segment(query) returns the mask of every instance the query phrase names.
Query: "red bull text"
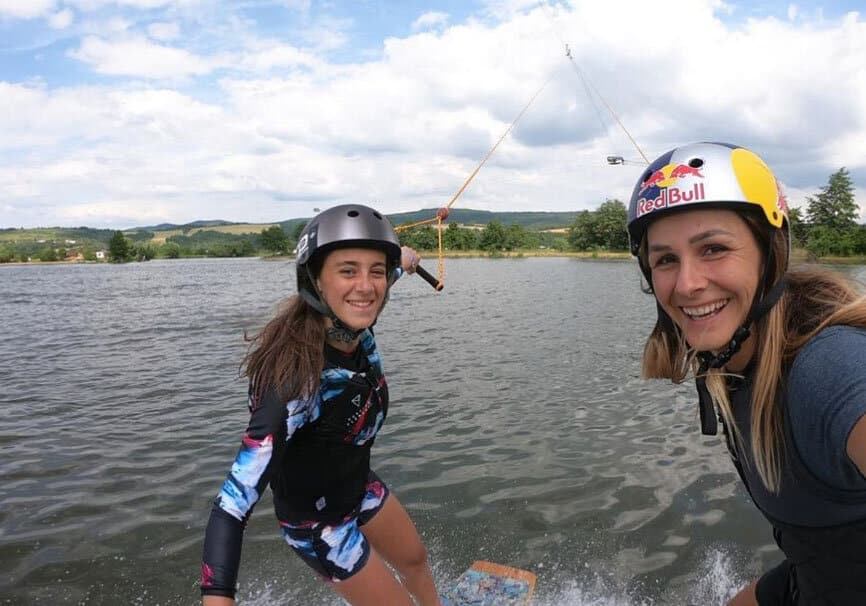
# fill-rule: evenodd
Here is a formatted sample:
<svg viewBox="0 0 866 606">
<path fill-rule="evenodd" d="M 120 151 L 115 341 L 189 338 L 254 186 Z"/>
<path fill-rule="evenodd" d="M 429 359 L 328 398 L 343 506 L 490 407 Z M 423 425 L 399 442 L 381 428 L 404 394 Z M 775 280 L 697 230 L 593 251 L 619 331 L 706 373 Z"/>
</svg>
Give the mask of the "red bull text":
<svg viewBox="0 0 866 606">
<path fill-rule="evenodd" d="M 639 198 L 637 206 L 637 216 L 639 217 L 647 213 L 657 210 L 673 206 L 680 203 L 698 201 L 705 199 L 704 187 L 704 183 L 695 183 L 690 189 L 683 189 L 675 187 L 667 188 L 660 188 L 659 196 L 651 199 L 647 198 Z"/>
<path fill-rule="evenodd" d="M 703 175 L 698 167 L 693 167 L 683 164 L 668 164 L 653 172 L 646 180 L 641 183 L 640 195 L 651 188 L 658 190 L 659 194 L 656 198 L 638 198 L 637 217 L 652 211 L 673 206 L 680 203 L 697 201 L 705 199 L 704 184 L 700 182 L 694 184 L 687 188 L 679 187 L 672 187 L 682 178 L 698 178 L 703 179 Z"/>
</svg>

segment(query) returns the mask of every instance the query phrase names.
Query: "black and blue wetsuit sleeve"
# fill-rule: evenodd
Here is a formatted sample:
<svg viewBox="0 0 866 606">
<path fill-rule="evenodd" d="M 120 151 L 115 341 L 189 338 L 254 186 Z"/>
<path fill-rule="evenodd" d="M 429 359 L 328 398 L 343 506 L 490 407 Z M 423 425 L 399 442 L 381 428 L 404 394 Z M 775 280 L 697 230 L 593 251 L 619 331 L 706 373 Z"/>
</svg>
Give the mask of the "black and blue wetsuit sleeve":
<svg viewBox="0 0 866 606">
<path fill-rule="evenodd" d="M 201 595 L 214 595 L 235 598 L 237 574 L 239 566 L 244 528 L 245 524 L 237 520 L 215 505 L 212 509 L 206 530 L 204 543 L 201 576 Z"/>
<path fill-rule="evenodd" d="M 250 420 L 238 453 L 227 477 L 213 505 L 205 535 L 202 566 L 201 587 L 202 595 L 214 595 L 234 597 L 240 560 L 244 528 L 255 505 L 268 484 L 274 462 L 280 460 L 279 454 L 285 442 L 288 408 L 275 394 L 269 393 L 256 405 L 251 407 Z"/>
</svg>

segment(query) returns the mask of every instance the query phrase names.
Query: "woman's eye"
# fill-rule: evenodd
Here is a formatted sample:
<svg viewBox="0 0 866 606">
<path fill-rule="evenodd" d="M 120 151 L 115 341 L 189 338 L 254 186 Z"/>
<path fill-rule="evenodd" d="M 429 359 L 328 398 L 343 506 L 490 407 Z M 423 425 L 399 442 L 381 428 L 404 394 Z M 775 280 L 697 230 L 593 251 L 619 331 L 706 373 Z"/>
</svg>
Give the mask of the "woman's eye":
<svg viewBox="0 0 866 606">
<path fill-rule="evenodd" d="M 705 249 L 705 254 L 717 254 L 728 250 L 726 246 L 719 244 L 710 244 Z"/>
<path fill-rule="evenodd" d="M 657 258 L 653 264 L 652 262 L 652 267 L 657 267 L 669 264 L 675 261 L 675 257 L 672 255 L 664 255 Z"/>
</svg>

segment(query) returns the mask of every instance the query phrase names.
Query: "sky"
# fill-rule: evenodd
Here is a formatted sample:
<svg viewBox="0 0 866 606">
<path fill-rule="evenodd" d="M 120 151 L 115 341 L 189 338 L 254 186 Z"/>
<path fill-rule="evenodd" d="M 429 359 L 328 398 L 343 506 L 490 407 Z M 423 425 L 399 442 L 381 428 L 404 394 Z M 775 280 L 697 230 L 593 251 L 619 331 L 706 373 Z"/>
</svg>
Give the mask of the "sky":
<svg viewBox="0 0 866 606">
<path fill-rule="evenodd" d="M 724 141 L 749 147 L 762 156 L 785 186 L 791 205 L 801 207 L 843 165 L 851 174 L 862 221 L 866 219 L 866 22 L 855 0 L 799 3 L 707 0 L 526 1 L 522 0 L 393 0 L 0 0 L 0 227 L 82 226 L 121 229 L 147 225 L 217 219 L 258 224 L 312 216 L 316 209 L 343 203 L 365 203 L 388 214 L 446 206 L 503 133 L 509 133 L 453 206 L 494 211 L 592 211 L 609 198 L 627 202 L 645 164 L 675 146 L 694 141 Z M 608 164 L 607 156 L 622 156 L 622 164 Z"/>
</svg>

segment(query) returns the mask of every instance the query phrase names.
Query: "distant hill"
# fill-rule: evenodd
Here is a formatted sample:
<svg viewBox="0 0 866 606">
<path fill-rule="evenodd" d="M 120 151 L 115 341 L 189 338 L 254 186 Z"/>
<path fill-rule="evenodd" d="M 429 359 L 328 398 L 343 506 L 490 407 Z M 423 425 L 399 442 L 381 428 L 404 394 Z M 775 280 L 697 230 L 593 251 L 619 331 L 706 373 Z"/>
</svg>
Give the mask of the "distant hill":
<svg viewBox="0 0 866 606">
<path fill-rule="evenodd" d="M 66 228 L 60 227 L 47 227 L 45 228 L 10 228 L 0 229 L 0 242 L 6 241 L 11 242 L 28 240 L 37 241 L 63 241 L 67 240 L 84 241 L 103 241 L 108 242 L 115 230 L 83 227 Z"/>
<path fill-rule="evenodd" d="M 211 220 L 199 220 L 183 224 L 164 223 L 121 230 L 131 239 L 144 241 L 152 239 L 158 243 L 173 235 L 191 235 L 204 231 L 213 231 L 235 235 L 252 234 L 258 235 L 262 230 L 274 225 L 279 225 L 289 234 L 293 234 L 299 225 L 305 225 L 311 217 L 306 217 L 262 224 L 235 222 L 217 219 Z M 517 224 L 529 230 L 541 230 L 570 227 L 579 211 L 559 212 L 499 212 L 458 208 L 451 211 L 448 221 L 466 225 L 485 225 L 492 221 L 498 221 L 506 225 Z M 115 230 L 83 227 L 72 228 L 54 227 L 25 229 L 15 228 L 0 228 L 0 242 L 50 242 L 60 245 L 67 241 L 84 242 L 103 246 L 107 244 Z M 395 226 L 421 221 L 435 217 L 437 209 L 431 208 L 410 212 L 391 214 L 387 216 Z"/>
<path fill-rule="evenodd" d="M 495 220 L 507 225 L 516 224 L 531 230 L 537 230 L 567 227 L 571 226 L 579 213 L 578 211 L 554 212 L 535 211 L 531 212 L 502 212 L 457 208 L 451 210 L 447 221 L 473 225 L 484 225 Z M 398 225 L 429 219 L 436 215 L 437 209 L 433 208 L 412 212 L 392 214 L 388 215 L 393 224 Z"/>
<path fill-rule="evenodd" d="M 164 223 L 157 225 L 132 228 L 136 230 L 153 231 L 151 232 L 190 229 L 197 228 L 217 227 L 221 226 L 234 225 L 235 223 L 223 220 L 198 220 L 184 224 L 178 224 Z"/>
</svg>

